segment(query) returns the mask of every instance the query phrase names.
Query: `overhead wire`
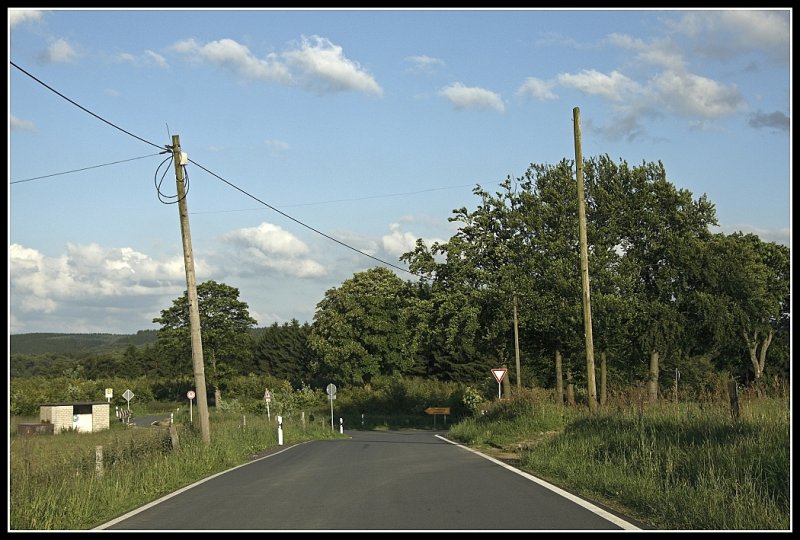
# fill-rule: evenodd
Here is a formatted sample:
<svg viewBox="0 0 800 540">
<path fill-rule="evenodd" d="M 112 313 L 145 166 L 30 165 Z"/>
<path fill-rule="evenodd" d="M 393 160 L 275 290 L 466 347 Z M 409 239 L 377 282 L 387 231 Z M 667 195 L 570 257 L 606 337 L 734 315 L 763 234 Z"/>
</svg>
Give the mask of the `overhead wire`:
<svg viewBox="0 0 800 540">
<path fill-rule="evenodd" d="M 380 263 L 415 276 L 422 277 L 418 274 L 389 262 L 364 252 L 313 227 L 299 220 L 263 201 L 194 161 L 187 160 L 195 165 L 240 192 L 290 220 L 332 241 L 357 253 L 374 260 Z M 164 154 L 164 150 L 171 151 L 172 145 L 157 145 L 124 129 L 94 113 L 56 90 L 14 63 L 10 61 L 10 64 L 29 77 L 49 90 L 92 116 L 114 128 L 140 141 L 160 149 Z M 177 201 L 165 202 L 165 199 L 178 197 L 162 195 L 160 186 L 166 174 L 166 170 L 162 176 L 161 181 L 155 180 L 158 196 L 162 203 L 168 204 Z M 159 165 L 154 174 L 157 178 L 158 171 L 166 162 L 172 159 L 171 155 Z"/>
<path fill-rule="evenodd" d="M 107 166 L 113 165 L 156 156 L 160 154 L 148 154 L 150 155 L 141 156 L 107 163 L 90 166 L 72 170 L 29 178 L 9 182 L 11 185 L 26 182 L 48 178 L 63 175 L 84 171 Z"/>
</svg>

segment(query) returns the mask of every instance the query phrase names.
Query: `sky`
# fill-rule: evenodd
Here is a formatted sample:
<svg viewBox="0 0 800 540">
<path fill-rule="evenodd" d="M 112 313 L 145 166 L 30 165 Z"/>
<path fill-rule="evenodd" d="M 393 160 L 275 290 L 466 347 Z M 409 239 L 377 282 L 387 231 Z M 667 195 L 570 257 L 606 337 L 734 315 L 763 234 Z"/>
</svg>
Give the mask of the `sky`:
<svg viewBox="0 0 800 540">
<path fill-rule="evenodd" d="M 791 10 L 439 9 L 154 10 L 80 9 L 24 10 L 8 8 L 8 277 L 10 334 L 41 332 L 130 334 L 160 327 L 152 321 L 187 289 L 174 168 L 164 149 L 176 135 L 187 157 L 187 205 L 197 284 L 211 280 L 236 288 L 259 327 L 296 321 L 310 323 L 324 294 L 360 272 L 383 265 L 405 280 L 414 280 L 399 257 L 422 239 L 429 245 L 451 239 L 459 225 L 448 220 L 458 208 L 477 209 L 476 185 L 491 192 L 507 177 L 520 178 L 531 164 L 552 164 L 576 158 L 572 110 L 579 108 L 582 157 L 605 155 L 633 166 L 661 160 L 671 183 L 715 204 L 719 232 L 755 233 L 764 241 L 791 245 Z"/>
</svg>

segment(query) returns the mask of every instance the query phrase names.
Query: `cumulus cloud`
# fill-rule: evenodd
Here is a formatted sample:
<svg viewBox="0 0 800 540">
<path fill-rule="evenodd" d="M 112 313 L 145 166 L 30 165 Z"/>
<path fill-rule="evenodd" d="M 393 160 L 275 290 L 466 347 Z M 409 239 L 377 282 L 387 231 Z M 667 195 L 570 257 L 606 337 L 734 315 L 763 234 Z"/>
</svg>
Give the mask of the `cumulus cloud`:
<svg viewBox="0 0 800 540">
<path fill-rule="evenodd" d="M 51 313 L 61 308 L 63 302 L 75 305 L 99 304 L 106 303 L 108 310 L 117 309 L 131 297 L 150 297 L 174 293 L 186 284 L 182 256 L 166 261 L 157 261 L 130 248 L 105 248 L 95 244 L 68 244 L 65 253 L 58 257 L 48 257 L 36 250 L 17 244 L 10 244 L 9 251 L 10 285 L 14 307 L 22 313 L 34 312 Z"/>
<path fill-rule="evenodd" d="M 12 131 L 16 130 L 25 131 L 33 131 L 35 128 L 33 122 L 26 120 L 20 119 L 14 116 L 15 115 L 10 115 L 9 120 L 9 124 Z"/>
<path fill-rule="evenodd" d="M 673 71 L 667 71 L 660 74 L 654 79 L 652 87 L 656 94 L 659 102 L 673 111 L 686 116 L 704 118 L 718 118 L 730 115 L 744 109 L 745 105 L 743 97 L 735 86 L 726 86 L 707 78 L 689 73 Z"/>
<path fill-rule="evenodd" d="M 310 37 L 303 36 L 297 45 L 279 54 L 272 52 L 261 58 L 252 53 L 248 47 L 232 39 L 226 38 L 202 44 L 194 39 L 186 39 L 175 43 L 170 49 L 183 54 L 192 62 L 207 62 L 229 70 L 246 79 L 270 81 L 285 84 L 297 84 L 314 91 L 323 92 L 335 92 L 353 90 L 376 95 L 382 95 L 383 90 L 373 77 L 357 63 L 345 56 L 342 47 L 334 44 L 326 38 L 314 35 Z"/>
<path fill-rule="evenodd" d="M 18 25 L 26 22 L 37 21 L 41 19 L 42 14 L 42 10 L 24 9 L 20 9 L 8 8 L 8 19 L 9 27 L 12 28 Z"/>
<path fill-rule="evenodd" d="M 725 58 L 744 50 L 756 49 L 776 55 L 783 59 L 788 59 L 791 38 L 790 23 L 790 10 L 759 10 L 755 9 L 739 10 L 721 10 L 695 11 L 687 13 L 680 19 L 666 24 L 674 31 L 698 39 L 694 51 L 714 57 Z"/>
<path fill-rule="evenodd" d="M 506 107 L 501 97 L 497 94 L 491 91 L 478 87 L 468 87 L 459 82 L 440 89 L 439 94 L 449 100 L 457 110 L 468 109 L 493 109 L 503 113 Z"/>
<path fill-rule="evenodd" d="M 330 91 L 353 90 L 361 91 L 369 94 L 382 95 L 383 90 L 371 75 L 365 71 L 355 62 L 344 56 L 342 47 L 334 44 L 328 39 L 316 35 L 309 38 L 303 36 L 300 43 L 299 48 L 284 52 L 283 57 L 290 66 L 298 70 L 306 76 L 306 83 L 313 88 L 320 88 Z"/>
<path fill-rule="evenodd" d="M 77 56 L 77 51 L 68 41 L 62 38 L 59 38 L 51 43 L 46 50 L 40 54 L 40 60 L 44 63 L 67 63 L 73 61 Z"/>
<path fill-rule="evenodd" d="M 270 53 L 263 59 L 257 57 L 245 46 L 231 39 L 226 38 L 202 44 L 193 39 L 182 40 L 173 45 L 172 49 L 186 55 L 191 61 L 200 62 L 207 62 L 232 71 L 247 79 L 264 80 L 280 82 L 288 82 L 291 78 L 287 68 L 282 64 L 274 53 Z"/>
<path fill-rule="evenodd" d="M 776 111 L 771 113 L 764 113 L 760 111 L 751 115 L 748 122 L 748 125 L 755 128 L 769 128 L 781 131 L 789 131 L 790 125 L 790 120 L 788 116 L 780 111 Z"/>
<path fill-rule="evenodd" d="M 633 51 L 636 55 L 636 59 L 646 64 L 659 66 L 668 69 L 684 69 L 686 63 L 682 52 L 676 43 L 668 39 L 656 39 L 647 41 L 624 34 L 617 33 L 613 33 L 604 40 L 610 44 L 621 48 Z"/>
<path fill-rule="evenodd" d="M 517 96 L 527 96 L 542 100 L 553 100 L 559 97 L 551 90 L 555 85 L 555 83 L 551 81 L 545 81 L 541 79 L 529 76 L 516 92 Z"/>
<path fill-rule="evenodd" d="M 593 69 L 588 69 L 576 74 L 560 74 L 557 78 L 560 84 L 574 88 L 588 95 L 597 95 L 616 102 L 625 101 L 630 95 L 640 92 L 640 86 L 634 81 L 615 70 L 608 74 L 601 73 Z"/>
<path fill-rule="evenodd" d="M 261 223 L 258 227 L 238 229 L 224 234 L 223 239 L 238 247 L 237 252 L 242 261 L 247 260 L 247 264 L 242 263 L 244 268 L 253 266 L 272 269 L 284 274 L 299 277 L 317 277 L 325 274 L 326 270 L 324 266 L 314 260 L 304 257 L 309 251 L 308 246 L 294 235 L 276 225 L 268 223 Z"/>
<path fill-rule="evenodd" d="M 398 257 L 405 253 L 412 251 L 416 248 L 416 242 L 419 237 L 411 232 L 402 232 L 400 224 L 396 223 L 389 224 L 390 233 L 386 235 L 382 236 L 381 240 L 384 251 L 394 256 Z M 435 243 L 444 243 L 445 241 L 441 239 L 429 238 L 431 239 L 422 239 L 429 247 Z"/>
</svg>

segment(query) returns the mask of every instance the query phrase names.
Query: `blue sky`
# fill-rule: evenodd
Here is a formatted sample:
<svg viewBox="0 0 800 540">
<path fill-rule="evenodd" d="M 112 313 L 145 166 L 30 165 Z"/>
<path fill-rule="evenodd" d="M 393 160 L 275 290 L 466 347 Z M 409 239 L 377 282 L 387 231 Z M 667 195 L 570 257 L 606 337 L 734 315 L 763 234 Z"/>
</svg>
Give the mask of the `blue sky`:
<svg viewBox="0 0 800 540">
<path fill-rule="evenodd" d="M 790 245 L 791 199 L 791 10 L 268 10 L 8 10 L 9 180 L 9 329 L 12 334 L 33 332 L 128 333 L 159 327 L 151 322 L 186 289 L 178 209 L 158 197 L 175 195 L 175 171 L 159 152 L 176 134 L 189 158 L 188 209 L 198 284 L 211 279 L 237 288 L 260 327 L 292 320 L 309 323 L 326 291 L 383 261 L 404 268 L 398 258 L 420 238 L 429 243 L 448 240 L 456 229 L 448 220 L 455 208 L 476 208 L 475 185 L 491 190 L 508 176 L 520 177 L 530 164 L 574 160 L 573 109 L 579 107 L 584 158 L 606 154 L 631 165 L 662 160 L 671 183 L 714 202 L 721 232 L 754 232 L 764 240 Z M 405 280 L 414 276 L 390 266 Z"/>
</svg>

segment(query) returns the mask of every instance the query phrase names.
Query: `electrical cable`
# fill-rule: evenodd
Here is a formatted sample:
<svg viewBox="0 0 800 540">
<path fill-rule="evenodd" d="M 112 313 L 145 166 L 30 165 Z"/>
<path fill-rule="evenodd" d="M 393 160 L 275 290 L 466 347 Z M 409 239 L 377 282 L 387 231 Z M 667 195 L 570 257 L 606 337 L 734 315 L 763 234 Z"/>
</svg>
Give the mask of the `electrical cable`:
<svg viewBox="0 0 800 540">
<path fill-rule="evenodd" d="M 36 180 L 83 171 L 127 162 L 156 156 L 161 154 L 149 154 L 149 155 L 126 159 L 103 164 L 95 165 L 73 170 L 56 173 L 35 177 L 18 180 L 10 182 L 10 185 Z"/>
</svg>

